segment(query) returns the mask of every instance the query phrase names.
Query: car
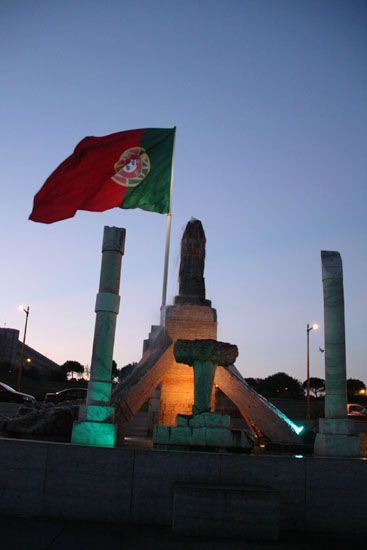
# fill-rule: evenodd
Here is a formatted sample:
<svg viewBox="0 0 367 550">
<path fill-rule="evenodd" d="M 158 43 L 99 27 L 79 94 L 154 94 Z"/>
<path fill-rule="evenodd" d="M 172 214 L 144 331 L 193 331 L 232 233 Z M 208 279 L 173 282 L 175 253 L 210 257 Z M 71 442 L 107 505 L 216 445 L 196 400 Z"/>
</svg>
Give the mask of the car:
<svg viewBox="0 0 367 550">
<path fill-rule="evenodd" d="M 348 417 L 354 420 L 363 421 L 367 421 L 367 408 L 360 404 L 348 403 L 347 406 L 347 411 Z"/>
<path fill-rule="evenodd" d="M 44 401 L 48 402 L 57 403 L 66 401 L 81 400 L 85 400 L 87 396 L 87 388 L 70 388 L 59 391 L 55 393 L 46 393 Z"/>
<path fill-rule="evenodd" d="M 10 386 L 4 383 L 0 382 L 0 402 L 7 402 L 30 403 L 35 403 L 37 399 L 33 396 L 16 390 Z"/>
</svg>

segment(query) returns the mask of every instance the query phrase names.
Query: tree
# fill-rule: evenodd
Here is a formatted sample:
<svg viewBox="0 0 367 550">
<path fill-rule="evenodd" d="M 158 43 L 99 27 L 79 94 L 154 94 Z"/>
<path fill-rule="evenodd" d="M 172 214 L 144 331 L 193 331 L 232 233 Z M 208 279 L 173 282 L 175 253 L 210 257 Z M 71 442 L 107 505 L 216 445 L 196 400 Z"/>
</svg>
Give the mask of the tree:
<svg viewBox="0 0 367 550">
<path fill-rule="evenodd" d="M 84 366 L 79 363 L 80 362 L 69 360 L 67 360 L 61 367 L 62 372 L 66 375 L 64 376 L 67 377 L 67 374 L 70 373 L 72 374 L 72 378 L 74 373 L 78 373 L 83 374 L 84 370 Z"/>
<path fill-rule="evenodd" d="M 259 378 L 253 378 L 249 377 L 251 378 L 245 378 L 245 380 L 249 386 L 258 392 L 262 382 L 263 382 L 263 379 Z"/>
<path fill-rule="evenodd" d="M 317 377 L 310 377 L 310 390 L 314 395 L 316 398 L 320 397 L 320 392 L 324 392 L 325 390 L 325 380 Z M 307 387 L 307 380 L 305 380 L 302 385 L 302 386 L 306 391 Z"/>
<path fill-rule="evenodd" d="M 126 379 L 137 365 L 137 363 L 135 362 L 133 362 L 126 365 L 119 370 L 118 378 L 118 382 L 120 383 Z"/>
<path fill-rule="evenodd" d="M 117 364 L 115 360 L 112 360 L 112 375 L 112 379 L 117 378 L 119 374 L 119 369 L 117 368 Z"/>
<path fill-rule="evenodd" d="M 357 379 L 349 378 L 347 381 L 347 390 L 348 396 L 352 396 L 360 394 L 362 394 L 367 391 L 366 390 L 366 386 L 361 380 Z"/>
<path fill-rule="evenodd" d="M 302 396 L 303 392 L 301 383 L 296 379 L 290 376 L 283 372 L 279 372 L 265 378 L 259 385 L 258 392 L 267 397 L 282 397 L 297 398 Z"/>
</svg>

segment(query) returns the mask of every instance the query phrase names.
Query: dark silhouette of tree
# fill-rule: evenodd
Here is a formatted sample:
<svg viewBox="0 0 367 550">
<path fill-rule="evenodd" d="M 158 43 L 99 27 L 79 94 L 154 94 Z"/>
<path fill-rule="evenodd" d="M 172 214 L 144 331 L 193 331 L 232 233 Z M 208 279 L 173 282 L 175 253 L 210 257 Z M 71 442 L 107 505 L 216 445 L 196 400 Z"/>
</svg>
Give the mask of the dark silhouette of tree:
<svg viewBox="0 0 367 550">
<path fill-rule="evenodd" d="M 119 374 L 119 369 L 117 368 L 117 364 L 115 360 L 112 360 L 112 379 L 117 378 Z"/>
<path fill-rule="evenodd" d="M 366 391 L 366 386 L 361 380 L 357 379 L 349 378 L 347 381 L 347 390 L 348 396 L 352 396 L 360 394 L 360 392 Z"/>
<path fill-rule="evenodd" d="M 83 374 L 84 370 L 84 366 L 79 363 L 79 362 L 71 360 L 67 360 L 60 368 L 65 373 L 65 377 L 66 379 L 68 373 L 72 373 L 72 377 L 73 377 L 73 373 L 78 373 Z"/>
<path fill-rule="evenodd" d="M 296 379 L 283 372 L 279 372 L 269 376 L 260 382 L 259 386 L 257 391 L 266 397 L 279 397 L 298 398 L 303 396 L 302 384 Z"/>
<path fill-rule="evenodd" d="M 263 379 L 259 378 L 254 378 L 248 377 L 250 378 L 245 378 L 245 380 L 249 386 L 253 388 L 255 391 L 259 391 L 260 386 L 263 381 Z"/>
<path fill-rule="evenodd" d="M 137 362 L 133 362 L 126 365 L 119 370 L 118 378 L 118 382 L 120 383 L 127 378 L 135 367 L 136 367 L 138 363 Z"/>
<path fill-rule="evenodd" d="M 311 394 L 312 392 L 317 399 L 320 395 L 320 392 L 325 392 L 325 380 L 317 377 L 310 377 L 310 388 Z M 307 388 L 307 380 L 305 380 L 302 385 L 305 391 Z"/>
</svg>

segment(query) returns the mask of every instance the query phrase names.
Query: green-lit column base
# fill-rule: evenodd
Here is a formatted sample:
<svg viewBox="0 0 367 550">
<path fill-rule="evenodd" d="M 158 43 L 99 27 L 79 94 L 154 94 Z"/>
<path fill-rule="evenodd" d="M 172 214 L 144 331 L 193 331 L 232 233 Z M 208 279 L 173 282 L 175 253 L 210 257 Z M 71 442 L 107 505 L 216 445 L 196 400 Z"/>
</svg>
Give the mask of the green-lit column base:
<svg viewBox="0 0 367 550">
<path fill-rule="evenodd" d="M 110 402 L 111 396 L 111 382 L 94 381 L 93 378 L 90 383 L 90 397 L 93 401 L 106 402 Z"/>
<path fill-rule="evenodd" d="M 85 420 L 95 422 L 109 422 L 113 423 L 114 415 L 115 410 L 113 406 L 97 405 L 87 405 L 85 412 Z"/>
<path fill-rule="evenodd" d="M 116 427 L 113 423 L 108 423 L 89 421 L 84 421 L 80 422 L 74 422 L 71 441 L 75 444 L 104 447 L 114 447 L 116 442 Z"/>
</svg>

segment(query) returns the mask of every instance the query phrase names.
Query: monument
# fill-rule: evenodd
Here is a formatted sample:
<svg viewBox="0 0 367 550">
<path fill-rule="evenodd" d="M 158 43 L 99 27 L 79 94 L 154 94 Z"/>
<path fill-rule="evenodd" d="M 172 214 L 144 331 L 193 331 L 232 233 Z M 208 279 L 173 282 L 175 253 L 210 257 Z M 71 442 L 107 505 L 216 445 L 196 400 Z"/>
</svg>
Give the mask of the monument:
<svg viewBox="0 0 367 550">
<path fill-rule="evenodd" d="M 321 251 L 322 273 L 324 304 L 325 366 L 325 418 L 319 418 L 319 431 L 316 436 L 314 449 L 315 455 L 341 457 L 358 457 L 367 454 L 366 434 L 356 434 L 353 421 L 347 418 L 346 358 L 345 341 L 344 298 L 342 260 L 338 251 Z"/>
<path fill-rule="evenodd" d="M 217 339 L 217 311 L 211 307 L 211 301 L 206 299 L 205 280 L 204 275 L 206 238 L 201 222 L 193 217 L 187 224 L 181 240 L 181 255 L 179 273 L 179 293 L 174 299 L 174 305 L 164 306 L 162 313 L 162 317 L 166 331 L 174 343 L 178 339 Z M 194 397 L 194 376 L 193 371 L 180 363 L 172 355 L 172 362 L 161 383 L 160 424 L 165 425 L 174 425 L 177 413 L 190 414 Z M 214 395 L 211 402 L 214 407 Z"/>
<path fill-rule="evenodd" d="M 125 229 L 105 226 L 102 247 L 102 262 L 100 276 L 99 292 L 97 296 L 95 309 L 96 315 L 90 378 L 88 389 L 86 406 L 80 408 L 79 421 L 74 423 L 72 435 L 72 443 L 110 447 L 114 447 L 116 440 L 116 427 L 114 423 L 114 407 L 110 405 L 112 384 L 112 364 L 116 322 L 120 300 L 119 291 L 122 255 L 124 254 L 125 234 Z"/>
<path fill-rule="evenodd" d="M 192 415 L 178 414 L 176 418 L 176 426 L 156 426 L 153 436 L 154 446 L 158 448 L 172 449 L 179 448 L 189 449 L 194 448 L 219 449 L 251 451 L 254 445 L 253 440 L 246 430 L 230 430 L 231 419 L 228 415 L 211 412 L 211 399 L 215 372 L 218 366 L 227 367 L 233 364 L 238 355 L 237 346 L 209 339 L 207 340 L 177 340 L 174 347 L 174 355 L 177 362 L 191 366 L 194 372 L 194 403 L 192 407 Z"/>
<path fill-rule="evenodd" d="M 177 340 L 194 340 L 217 341 L 217 314 L 206 297 L 204 275 L 206 238 L 201 222 L 192 218 L 186 226 L 181 243 L 181 258 L 179 274 L 179 292 L 172 305 L 164 306 L 161 312 L 161 326 L 153 326 L 148 338 L 144 342 L 142 359 L 127 378 L 113 392 L 112 401 L 116 407 L 116 420 L 118 427 L 118 442 L 122 443 L 130 421 L 152 395 L 156 388 L 160 386 L 160 411 L 159 426 L 176 426 L 176 418 L 181 422 L 187 422 L 183 419 L 192 415 L 192 407 L 196 399 L 194 392 L 194 368 L 190 368 L 175 357 L 174 346 Z M 302 427 L 298 426 L 268 401 L 249 386 L 233 364 L 214 363 L 219 365 L 213 372 L 214 384 L 206 378 L 208 385 L 206 392 L 206 409 L 213 411 L 215 403 L 215 385 L 223 391 L 237 407 L 249 426 L 258 429 L 273 443 L 296 445 L 303 444 L 300 435 Z"/>
<path fill-rule="evenodd" d="M 206 299 L 204 272 L 205 264 L 205 253 L 206 237 L 201 222 L 193 217 L 188 223 L 185 229 L 181 242 L 181 254 L 179 274 L 179 294 L 175 297 L 174 304 L 194 304 L 198 305 L 211 306 L 211 301 Z"/>
</svg>

